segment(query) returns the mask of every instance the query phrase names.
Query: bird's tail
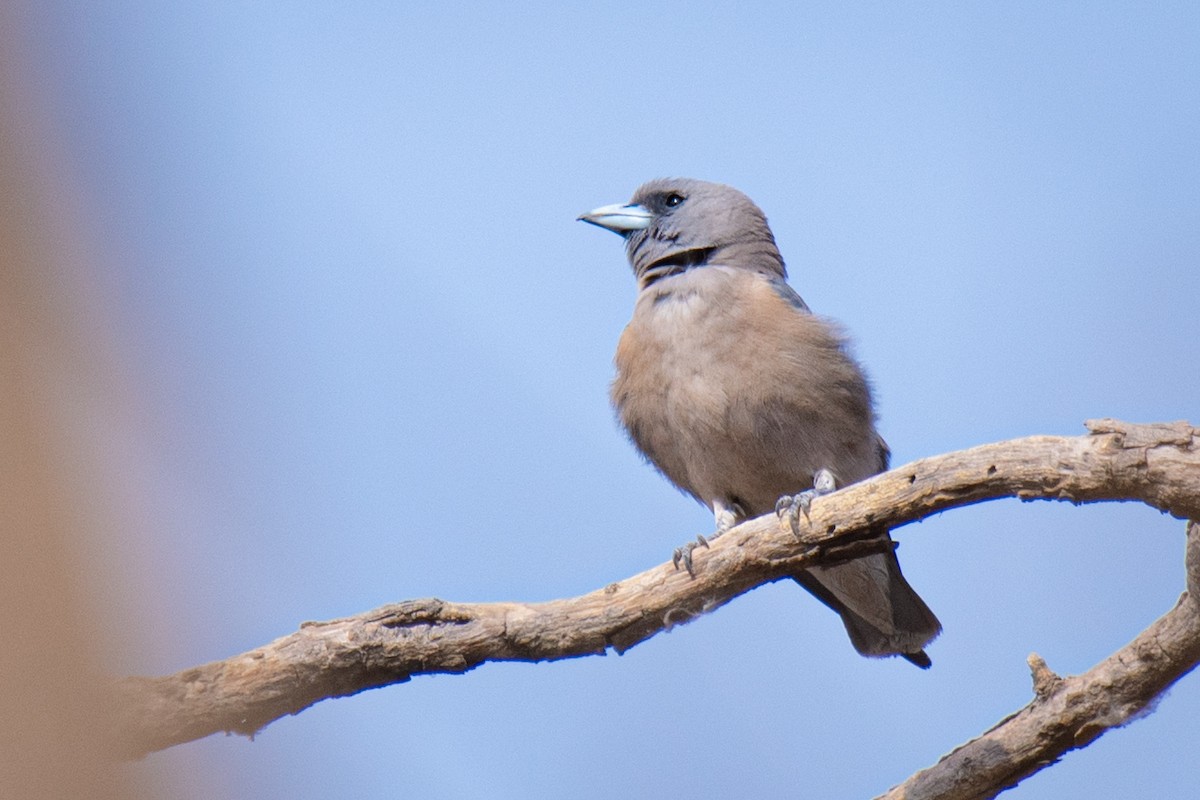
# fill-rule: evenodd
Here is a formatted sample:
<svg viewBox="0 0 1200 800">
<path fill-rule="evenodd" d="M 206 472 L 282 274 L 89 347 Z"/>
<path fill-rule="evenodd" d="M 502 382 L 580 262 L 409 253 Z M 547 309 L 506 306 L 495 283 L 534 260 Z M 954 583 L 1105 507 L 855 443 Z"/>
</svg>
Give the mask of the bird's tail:
<svg viewBox="0 0 1200 800">
<path fill-rule="evenodd" d="M 812 568 L 793 577 L 803 586 L 840 615 L 853 645 L 861 655 L 873 657 L 898 655 L 923 668 L 928 668 L 932 663 L 922 649 L 941 632 L 941 623 L 904 577 L 894 552 L 888 551 L 833 566 Z"/>
</svg>

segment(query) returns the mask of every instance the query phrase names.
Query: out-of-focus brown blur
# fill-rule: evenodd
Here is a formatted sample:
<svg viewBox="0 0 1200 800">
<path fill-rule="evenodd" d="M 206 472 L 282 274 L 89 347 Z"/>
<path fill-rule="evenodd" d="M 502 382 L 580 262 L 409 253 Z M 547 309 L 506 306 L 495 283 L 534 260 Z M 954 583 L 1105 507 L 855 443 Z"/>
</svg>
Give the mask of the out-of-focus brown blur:
<svg viewBox="0 0 1200 800">
<path fill-rule="evenodd" d="M 95 469 L 73 434 L 81 428 L 61 390 L 69 385 L 69 396 L 92 395 L 97 401 L 118 403 L 123 387 L 113 363 L 105 312 L 89 293 L 89 264 L 71 200 L 71 187 L 58 168 L 29 66 L 5 18 L 17 10 L 0 10 L 0 798 L 93 798 L 146 796 L 129 776 L 131 770 L 110 755 L 115 751 L 105 711 L 106 646 L 121 619 L 87 588 L 98 584 L 86 554 L 126 522 L 118 502 L 103 500 L 85 488 L 87 469 Z"/>
</svg>

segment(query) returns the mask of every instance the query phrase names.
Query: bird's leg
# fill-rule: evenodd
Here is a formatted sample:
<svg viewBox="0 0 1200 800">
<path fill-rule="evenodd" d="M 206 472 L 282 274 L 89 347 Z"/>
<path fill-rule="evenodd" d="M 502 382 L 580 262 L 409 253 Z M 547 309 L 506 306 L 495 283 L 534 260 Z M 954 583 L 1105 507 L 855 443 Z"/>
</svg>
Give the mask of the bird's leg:
<svg viewBox="0 0 1200 800">
<path fill-rule="evenodd" d="M 799 516 L 802 512 L 806 522 L 810 522 L 809 514 L 812 502 L 817 497 L 831 493 L 837 489 L 836 480 L 832 472 L 824 467 L 814 473 L 813 488 L 794 495 L 785 495 L 779 498 L 776 505 L 776 513 L 780 520 L 787 520 L 795 537 L 800 539 Z"/>
<path fill-rule="evenodd" d="M 745 511 L 735 502 L 726 503 L 720 499 L 715 499 L 713 503 L 713 511 L 717 529 L 710 536 L 698 535 L 696 542 L 690 542 L 674 550 L 673 557 L 673 563 L 677 571 L 682 563 L 690 575 L 695 576 L 692 556 L 692 552 L 697 546 L 709 547 L 709 543 L 737 525 L 745 517 Z"/>
</svg>

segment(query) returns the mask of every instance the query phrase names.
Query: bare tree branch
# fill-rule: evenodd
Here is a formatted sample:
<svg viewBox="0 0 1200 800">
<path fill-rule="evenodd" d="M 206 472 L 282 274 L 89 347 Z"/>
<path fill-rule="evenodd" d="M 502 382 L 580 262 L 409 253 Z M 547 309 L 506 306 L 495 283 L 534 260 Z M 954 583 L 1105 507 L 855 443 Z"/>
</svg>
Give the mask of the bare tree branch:
<svg viewBox="0 0 1200 800">
<path fill-rule="evenodd" d="M 1056 762 L 1065 752 L 1086 746 L 1109 729 L 1121 726 L 1152 707 L 1157 697 L 1200 662 L 1200 606 L 1195 589 L 1200 588 L 1200 523 L 1188 524 L 1187 566 L 1188 590 L 1171 610 L 1141 633 L 1133 641 L 1082 675 L 1062 679 L 1055 675 L 1036 653 L 1029 657 L 1036 699 L 979 737 L 947 754 L 934 766 L 917 773 L 876 800 L 963 800 L 993 797 L 1028 776 Z"/>
<path fill-rule="evenodd" d="M 798 540 L 771 515 L 746 522 L 698 552 L 695 579 L 665 564 L 579 597 L 541 603 L 456 604 L 434 599 L 405 601 L 345 619 L 302 625 L 298 631 L 247 653 L 161 678 L 124 678 L 119 684 L 122 736 L 134 756 L 221 731 L 251 734 L 283 715 L 296 713 L 321 700 L 405 681 L 417 674 L 465 672 L 488 661 L 542 661 L 627 650 L 645 639 L 718 607 L 751 588 L 781 578 L 802 567 L 859 554 L 874 545 L 855 539 L 880 524 L 894 528 L 946 509 L 1000 497 L 1081 502 L 1137 500 L 1182 519 L 1200 519 L 1200 431 L 1185 423 L 1138 425 L 1102 420 L 1088 422 L 1090 436 L 1075 437 L 1038 436 L 992 444 L 916 461 L 816 500 L 808 530 Z M 888 793 L 885 797 L 990 797 L 1074 747 L 1084 746 L 1109 728 L 1125 722 L 1200 660 L 1200 625 L 1194 603 L 1187 597 L 1128 646 L 1081 677 L 1060 679 L 1031 656 L 1038 696 L 1030 706 Z M 1194 595 L 1200 583 L 1200 534 L 1192 533 L 1189 546 L 1189 587 Z"/>
</svg>

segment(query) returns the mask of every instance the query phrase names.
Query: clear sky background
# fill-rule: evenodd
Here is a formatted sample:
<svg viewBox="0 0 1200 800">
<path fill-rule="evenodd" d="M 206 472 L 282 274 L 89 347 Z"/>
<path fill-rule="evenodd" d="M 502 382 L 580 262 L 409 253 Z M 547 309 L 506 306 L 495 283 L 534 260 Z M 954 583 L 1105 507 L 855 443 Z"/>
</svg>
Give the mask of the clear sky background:
<svg viewBox="0 0 1200 800">
<path fill-rule="evenodd" d="M 301 621 L 347 615 L 400 599 L 539 600 L 580 594 L 665 561 L 674 546 L 712 527 L 709 514 L 642 463 L 616 426 L 606 397 L 614 345 L 631 311 L 635 290 L 618 237 L 574 220 L 582 210 L 625 199 L 647 178 L 690 175 L 744 189 L 767 212 L 798 291 L 815 310 L 844 322 L 877 387 L 881 425 L 895 462 L 1028 434 L 1081 434 L 1087 417 L 1200 421 L 1200 7 L 1193 3 L 871 3 L 415 4 L 71 3 L 46 0 L 20 22 L 28 60 L 88 224 L 101 301 L 113 310 L 136 402 L 118 410 L 80 398 L 80 440 L 96 450 L 96 485 L 136 510 L 137 526 L 96 546 L 96 563 L 118 565 L 133 579 L 96 586 L 134 621 L 120 671 L 154 675 L 233 655 L 294 630 Z M 929 671 L 856 656 L 835 616 L 794 585 L 771 585 L 624 654 L 558 663 L 487 665 L 463 676 L 437 676 L 325 703 L 271 725 L 254 740 L 216 736 L 155 755 L 129 768 L 178 798 L 866 797 L 883 791 L 1030 700 L 1027 654 L 1038 651 L 1058 673 L 1085 671 L 1170 607 L 1182 589 L 1183 523 L 1137 505 L 1089 506 L 1003 501 L 947 513 L 897 532 L 905 573 L 945 623 Z M 1024 783 L 1011 798 L 1192 797 L 1198 776 L 1200 678 L 1186 677 L 1154 712 Z M 177 770 L 205 776 L 205 783 L 170 785 Z"/>
</svg>

